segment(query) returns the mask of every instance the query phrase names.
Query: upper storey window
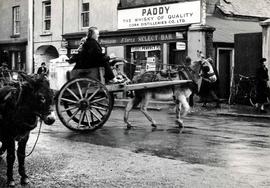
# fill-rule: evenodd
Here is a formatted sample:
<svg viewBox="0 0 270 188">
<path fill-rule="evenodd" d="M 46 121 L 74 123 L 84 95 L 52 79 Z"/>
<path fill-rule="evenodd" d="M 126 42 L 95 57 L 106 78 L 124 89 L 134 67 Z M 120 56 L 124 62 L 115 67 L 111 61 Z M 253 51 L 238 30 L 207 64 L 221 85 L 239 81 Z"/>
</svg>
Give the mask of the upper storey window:
<svg viewBox="0 0 270 188">
<path fill-rule="evenodd" d="M 14 8 L 13 6 L 13 34 L 15 35 L 19 35 L 20 33 L 20 8 L 19 6 L 15 6 Z"/>
<path fill-rule="evenodd" d="M 89 27 L 89 21 L 90 17 L 89 8 L 89 2 L 84 2 L 82 3 L 81 14 L 81 26 L 84 27 Z"/>
<path fill-rule="evenodd" d="M 43 29 L 46 33 L 47 32 L 51 30 L 51 3 L 50 1 L 47 1 L 43 2 Z"/>
</svg>

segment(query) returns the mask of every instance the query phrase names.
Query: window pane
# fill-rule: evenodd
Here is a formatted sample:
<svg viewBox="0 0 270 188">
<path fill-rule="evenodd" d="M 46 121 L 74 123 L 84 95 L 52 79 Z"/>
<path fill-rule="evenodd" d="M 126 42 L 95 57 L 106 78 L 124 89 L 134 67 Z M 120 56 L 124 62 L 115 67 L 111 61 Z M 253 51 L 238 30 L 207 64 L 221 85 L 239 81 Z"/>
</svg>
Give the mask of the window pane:
<svg viewBox="0 0 270 188">
<path fill-rule="evenodd" d="M 50 5 L 48 6 L 49 5 L 45 6 L 45 17 L 51 17 L 51 6 Z"/>
<path fill-rule="evenodd" d="M 20 22 L 16 22 L 15 29 L 15 33 L 20 33 Z"/>
<path fill-rule="evenodd" d="M 15 10 L 16 13 L 14 14 L 16 14 L 15 19 L 18 20 L 19 20 L 19 7 L 16 7 Z"/>
<path fill-rule="evenodd" d="M 18 5 L 17 7 L 13 7 L 13 34 L 19 34 L 20 32 L 20 12 L 19 9 L 20 11 L 19 7 L 20 8 Z"/>
<path fill-rule="evenodd" d="M 82 16 L 82 26 L 84 27 L 88 27 L 89 25 L 89 13 L 83 13 Z"/>
<path fill-rule="evenodd" d="M 21 52 L 18 52 L 18 62 L 21 62 Z"/>
<path fill-rule="evenodd" d="M 82 6 L 82 11 L 84 12 L 85 11 L 89 11 L 89 3 L 83 3 Z"/>
<path fill-rule="evenodd" d="M 50 30 L 51 22 L 50 20 L 45 20 L 45 30 Z"/>
</svg>

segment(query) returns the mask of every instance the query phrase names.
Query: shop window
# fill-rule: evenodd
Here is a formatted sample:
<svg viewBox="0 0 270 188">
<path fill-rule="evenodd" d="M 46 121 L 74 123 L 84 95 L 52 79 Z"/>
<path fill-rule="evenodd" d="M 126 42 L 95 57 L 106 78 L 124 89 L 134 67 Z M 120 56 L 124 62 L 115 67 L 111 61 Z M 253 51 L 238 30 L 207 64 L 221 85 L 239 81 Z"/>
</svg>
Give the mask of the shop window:
<svg viewBox="0 0 270 188">
<path fill-rule="evenodd" d="M 81 14 L 81 23 L 82 27 L 89 27 L 89 19 L 90 15 L 89 10 L 89 2 L 84 2 L 82 3 Z"/>
<path fill-rule="evenodd" d="M 162 69 L 161 60 L 160 62 L 161 54 L 161 48 L 160 44 L 149 44 L 151 45 L 135 46 L 131 46 L 130 48 L 131 58 L 136 66 L 135 74 L 139 74 L 145 71 L 154 71 Z"/>
<path fill-rule="evenodd" d="M 5 62 L 5 63 L 9 64 L 9 58 L 10 56 L 8 51 L 7 50 L 4 50 L 0 51 L 0 65 Z"/>
<path fill-rule="evenodd" d="M 15 6 L 14 8 L 13 6 L 13 35 L 19 35 L 20 33 L 20 8 L 19 6 Z"/>
<path fill-rule="evenodd" d="M 26 71 L 25 58 L 26 58 L 25 55 L 25 51 L 16 51 L 18 52 L 14 52 L 14 56 L 15 60 L 14 58 L 15 66 L 15 70 L 24 71 Z M 13 68 L 14 70 L 14 67 Z"/>
<path fill-rule="evenodd" d="M 51 2 L 49 1 L 45 1 L 47 2 L 43 2 L 43 31 L 46 32 L 50 31 L 51 29 Z"/>
</svg>

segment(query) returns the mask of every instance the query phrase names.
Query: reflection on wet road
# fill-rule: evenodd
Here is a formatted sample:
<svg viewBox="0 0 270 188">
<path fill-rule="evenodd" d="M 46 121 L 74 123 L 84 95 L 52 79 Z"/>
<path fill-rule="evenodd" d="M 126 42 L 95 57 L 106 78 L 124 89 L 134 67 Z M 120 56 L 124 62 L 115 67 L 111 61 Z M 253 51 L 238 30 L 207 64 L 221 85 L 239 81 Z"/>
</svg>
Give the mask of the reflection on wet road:
<svg viewBox="0 0 270 188">
<path fill-rule="evenodd" d="M 242 119 L 235 117 L 200 116 L 190 115 L 185 120 L 185 128 L 181 129 L 177 128 L 174 124 L 174 114 L 169 114 L 164 111 L 151 111 L 151 113 L 158 123 L 158 129 L 152 129 L 150 125 L 138 110 L 132 112 L 130 118 L 135 128 L 130 130 L 126 130 L 122 121 L 123 109 L 115 109 L 112 113 L 110 118 L 103 128 L 92 133 L 77 133 L 68 130 L 62 125 L 57 128 L 65 131 L 54 135 L 79 142 L 85 142 L 93 144 L 127 149 L 136 152 L 167 158 L 184 161 L 193 164 L 204 164 L 209 166 L 224 167 L 227 169 L 238 172 L 253 173 L 262 172 L 270 175 L 270 120 L 248 119 Z"/>
</svg>

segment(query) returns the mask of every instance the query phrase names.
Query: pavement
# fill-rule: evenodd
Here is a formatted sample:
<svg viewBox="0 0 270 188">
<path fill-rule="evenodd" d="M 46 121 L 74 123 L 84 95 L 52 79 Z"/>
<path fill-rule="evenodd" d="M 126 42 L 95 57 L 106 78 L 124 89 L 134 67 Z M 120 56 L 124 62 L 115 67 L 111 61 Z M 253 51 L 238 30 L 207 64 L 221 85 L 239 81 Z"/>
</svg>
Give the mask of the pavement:
<svg viewBox="0 0 270 188">
<path fill-rule="evenodd" d="M 270 119 L 270 105 L 266 106 L 267 113 L 261 113 L 257 111 L 254 107 L 248 105 L 244 105 L 238 104 L 230 105 L 226 103 L 222 103 L 220 108 L 215 108 L 215 104 L 213 103 L 209 103 L 208 102 L 207 107 L 202 107 L 202 104 L 198 102 L 195 102 L 195 104 L 191 109 L 191 113 L 194 113 L 199 115 L 208 114 L 213 114 L 222 116 L 229 116 L 244 117 L 259 118 L 266 119 Z M 148 109 L 151 110 L 158 110 L 171 109 L 174 107 L 174 103 L 171 101 L 157 101 L 154 100 L 150 101 Z M 129 99 L 115 99 L 115 107 L 125 107 L 125 106 Z"/>
<path fill-rule="evenodd" d="M 266 113 L 262 113 L 255 109 L 254 107 L 246 105 L 224 105 L 217 114 L 220 115 L 236 116 L 243 117 L 261 118 L 265 118 L 270 119 L 270 109 L 268 105 L 265 109 L 268 111 Z"/>
</svg>

